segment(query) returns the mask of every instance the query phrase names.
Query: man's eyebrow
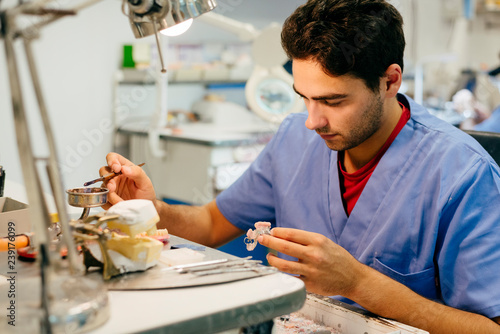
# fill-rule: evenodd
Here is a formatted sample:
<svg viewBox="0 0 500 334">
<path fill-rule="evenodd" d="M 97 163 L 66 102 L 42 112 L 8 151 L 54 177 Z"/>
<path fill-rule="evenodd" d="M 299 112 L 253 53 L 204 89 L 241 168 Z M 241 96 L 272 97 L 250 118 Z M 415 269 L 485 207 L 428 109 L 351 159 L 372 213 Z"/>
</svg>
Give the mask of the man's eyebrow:
<svg viewBox="0 0 500 334">
<path fill-rule="evenodd" d="M 342 99 L 348 97 L 348 94 L 341 94 L 333 93 L 328 95 L 313 97 L 310 99 L 315 100 L 331 100 Z M 298 91 L 297 90 L 295 87 L 295 85 L 292 86 L 292 87 L 297 94 L 302 97 L 305 98 L 305 96 Z"/>
</svg>

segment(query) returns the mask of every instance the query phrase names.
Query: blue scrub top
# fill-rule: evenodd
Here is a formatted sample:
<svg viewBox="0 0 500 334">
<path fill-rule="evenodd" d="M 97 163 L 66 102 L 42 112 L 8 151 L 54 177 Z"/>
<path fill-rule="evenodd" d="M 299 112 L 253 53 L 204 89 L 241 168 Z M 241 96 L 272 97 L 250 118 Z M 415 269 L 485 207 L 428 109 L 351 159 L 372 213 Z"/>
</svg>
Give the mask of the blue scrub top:
<svg viewBox="0 0 500 334">
<path fill-rule="evenodd" d="M 322 234 L 341 246 L 361 262 L 402 283 L 428 299 L 439 300 L 450 306 L 490 317 L 500 316 L 500 176 L 498 166 L 481 146 L 467 134 L 430 114 L 422 107 L 406 96 L 398 95 L 399 101 L 409 106 L 411 117 L 378 164 L 349 217 L 345 213 L 340 193 L 336 151 L 330 150 L 320 136 L 305 127 L 307 113 L 293 114 L 286 118 L 273 138 L 249 169 L 230 187 L 216 198 L 218 208 L 231 223 L 243 230 L 251 229 L 256 221 L 269 221 L 274 226 L 295 228 Z"/>
</svg>

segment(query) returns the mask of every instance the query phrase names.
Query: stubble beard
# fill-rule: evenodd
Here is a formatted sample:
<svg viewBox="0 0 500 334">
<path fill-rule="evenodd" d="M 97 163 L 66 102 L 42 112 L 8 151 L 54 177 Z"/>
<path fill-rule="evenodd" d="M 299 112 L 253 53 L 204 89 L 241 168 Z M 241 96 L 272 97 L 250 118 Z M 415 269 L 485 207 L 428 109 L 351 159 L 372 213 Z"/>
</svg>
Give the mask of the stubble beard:
<svg viewBox="0 0 500 334">
<path fill-rule="evenodd" d="M 379 95 L 373 94 L 372 102 L 367 107 L 357 121 L 347 132 L 337 132 L 340 140 L 330 141 L 324 140 L 328 148 L 335 151 L 343 151 L 351 149 L 358 146 L 364 142 L 380 129 L 382 121 L 383 111 L 383 102 Z M 315 130 L 318 134 L 327 133 L 331 133 L 328 127 L 329 126 Z"/>
</svg>

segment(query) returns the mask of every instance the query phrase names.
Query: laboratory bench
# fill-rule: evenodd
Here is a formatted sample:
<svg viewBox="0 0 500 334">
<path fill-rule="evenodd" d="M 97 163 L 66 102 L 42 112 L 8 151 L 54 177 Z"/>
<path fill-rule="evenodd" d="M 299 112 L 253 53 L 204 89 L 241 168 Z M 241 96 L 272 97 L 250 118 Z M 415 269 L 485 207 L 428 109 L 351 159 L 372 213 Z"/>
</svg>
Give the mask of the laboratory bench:
<svg viewBox="0 0 500 334">
<path fill-rule="evenodd" d="M 306 294 L 304 283 L 299 279 L 280 272 L 253 273 L 249 272 L 215 275 L 208 275 L 207 279 L 164 275 L 165 263 L 158 262 L 158 265 L 145 271 L 121 275 L 105 282 L 109 304 L 110 317 L 104 324 L 89 332 L 93 334 L 111 333 L 216 333 L 227 330 L 257 325 L 281 315 L 299 310 L 305 302 Z M 39 303 L 38 293 L 31 288 L 39 290 L 40 272 L 37 262 L 23 261 L 16 255 L 14 264 L 8 256 L 8 252 L 0 252 L 0 294 L 0 307 L 4 310 L 3 317 L 5 321 L 6 310 L 5 303 L 15 300 L 17 311 L 16 327 L 6 325 L 6 321 L 0 323 L 0 333 L 22 333 L 23 313 L 20 307 L 27 300 L 30 305 Z M 193 249 L 204 256 L 195 262 L 223 259 L 235 260 L 239 257 L 171 235 L 167 246 L 162 253 L 168 252 L 172 249 Z M 27 200 L 24 186 L 7 181 L 6 195 L 21 201 Z M 15 299 L 8 298 L 9 284 L 7 280 L 11 275 L 15 276 Z M 103 282 L 101 271 L 95 271 L 82 276 L 92 281 Z M 69 207 L 71 216 L 81 214 L 81 208 Z M 252 256 L 258 253 L 246 251 L 245 256 Z M 242 241 L 240 248 L 245 250 L 245 245 Z M 57 282 L 61 275 L 54 275 Z"/>
<path fill-rule="evenodd" d="M 204 283 L 197 277 L 195 283 L 188 283 L 190 277 L 180 280 L 167 279 L 175 276 L 164 276 L 163 282 L 158 275 L 164 269 L 156 269 L 159 265 L 143 272 L 121 275 L 106 282 L 110 313 L 109 319 L 102 325 L 89 332 L 93 334 L 126 333 L 213 333 L 260 324 L 281 315 L 299 310 L 304 304 L 306 296 L 304 284 L 300 279 L 278 272 L 260 275 L 250 273 L 240 276 L 209 275 L 208 281 Z M 7 333 L 19 333 L 23 321 L 20 310 L 23 298 L 29 298 L 22 295 L 23 280 L 36 278 L 38 272 L 36 262 L 24 262 L 17 259 L 16 264 L 17 295 L 16 300 L 18 311 L 16 328 L 7 327 Z M 226 258 L 236 259 L 236 257 L 204 246 L 199 252 L 205 254 L 203 261 Z M 5 276 L 0 283 L 0 288 L 6 287 L 6 279 L 11 271 L 7 267 L 7 252 L 1 252 L 0 274 Z M 171 247 L 201 246 L 181 238 L 171 236 L 170 243 Z M 100 271 L 85 275 L 94 280 L 102 280 Z M 2 298 L 2 306 L 8 298 Z M 129 288 L 123 286 L 128 284 Z"/>
</svg>

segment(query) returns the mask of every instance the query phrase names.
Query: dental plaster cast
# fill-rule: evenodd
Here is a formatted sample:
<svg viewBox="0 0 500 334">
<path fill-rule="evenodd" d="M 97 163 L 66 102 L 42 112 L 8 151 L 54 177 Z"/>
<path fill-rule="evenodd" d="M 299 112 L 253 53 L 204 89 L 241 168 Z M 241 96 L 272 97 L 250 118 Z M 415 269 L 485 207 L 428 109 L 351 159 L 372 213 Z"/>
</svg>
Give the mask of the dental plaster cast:
<svg viewBox="0 0 500 334">
<path fill-rule="evenodd" d="M 156 229 L 156 224 L 159 220 L 159 216 L 152 201 L 140 199 L 132 199 L 134 200 L 121 201 L 110 208 L 105 215 L 118 215 L 117 219 L 107 221 L 107 227 L 111 230 L 119 230 L 120 234 L 112 231 L 112 236 L 107 242 L 108 253 L 112 260 L 115 266 L 119 269 L 121 273 L 139 271 L 143 271 L 157 264 L 161 253 L 168 241 L 169 236 L 167 229 L 159 230 Z M 87 246 L 93 255 L 98 261 L 102 262 L 103 258 L 100 247 L 95 243 L 88 243 Z"/>
<path fill-rule="evenodd" d="M 157 265 L 163 247 L 163 243 L 150 237 L 145 237 L 131 238 L 127 236 L 123 236 L 113 233 L 113 237 L 108 242 L 108 253 L 115 266 L 122 274 L 129 272 L 144 271 L 156 265 Z M 86 245 L 92 254 L 99 262 L 103 262 L 103 257 L 99 245 L 95 242 L 91 242 Z"/>
<path fill-rule="evenodd" d="M 258 242 L 257 243 L 257 238 L 261 235 L 265 234 L 270 235 L 271 224 L 272 223 L 259 221 L 254 224 L 255 228 L 255 230 L 249 229 L 247 232 L 246 237 L 244 240 L 245 243 L 248 251 L 250 251 L 254 250 Z"/>
<path fill-rule="evenodd" d="M 132 200 L 122 201 L 116 204 L 109 209 L 106 214 L 109 215 L 117 215 L 121 216 L 117 220 L 109 221 L 107 225 L 109 229 L 118 229 L 131 237 L 135 237 L 139 233 L 144 232 L 148 235 L 153 235 L 157 231 L 156 224 L 160 219 L 152 201 L 141 199 L 134 199 Z"/>
</svg>

